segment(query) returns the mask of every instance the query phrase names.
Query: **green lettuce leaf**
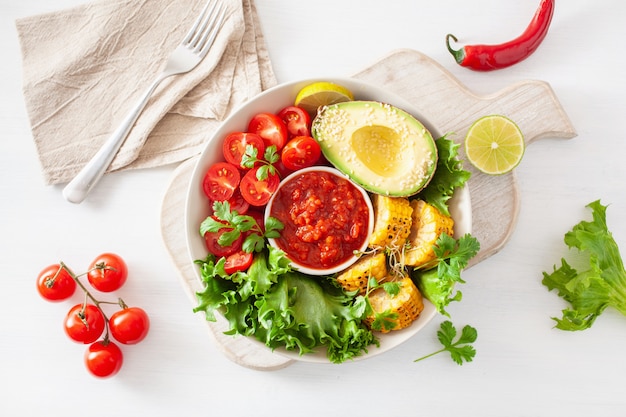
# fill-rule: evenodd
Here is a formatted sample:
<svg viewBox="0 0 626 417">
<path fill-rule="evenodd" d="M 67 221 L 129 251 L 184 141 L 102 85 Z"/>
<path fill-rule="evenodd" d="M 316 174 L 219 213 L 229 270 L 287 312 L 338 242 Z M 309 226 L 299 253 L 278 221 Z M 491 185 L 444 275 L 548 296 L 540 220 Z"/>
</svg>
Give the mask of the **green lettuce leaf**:
<svg viewBox="0 0 626 417">
<path fill-rule="evenodd" d="M 361 324 L 360 316 L 351 306 L 351 298 L 336 287 L 324 282 L 324 278 L 307 276 L 294 271 L 280 276 L 276 285 L 257 302 L 259 328 L 255 336 L 271 348 L 282 346 L 289 350 L 298 350 L 300 354 L 310 353 L 320 346 L 325 347 L 330 361 L 334 363 L 340 363 L 367 352 L 367 347 L 376 343 L 373 333 Z"/>
<path fill-rule="evenodd" d="M 226 275 L 219 260 L 216 264 L 211 256 L 199 263 L 206 289 L 196 294 L 199 302 L 194 311 L 204 312 L 207 320 L 216 321 L 215 312 L 219 311 L 229 323 L 227 334 L 253 336 L 273 349 L 281 347 L 304 354 L 320 348 L 325 349 L 329 360 L 334 363 L 340 363 L 365 353 L 370 345 L 378 345 L 375 335 L 361 322 L 361 311 L 353 303 L 354 295 L 346 294 L 326 277 L 312 277 L 291 270 L 289 262 L 282 251 L 270 247 L 256 254 L 252 264 L 246 273 Z"/>
<path fill-rule="evenodd" d="M 626 316 L 626 273 L 618 246 L 608 228 L 606 221 L 606 207 L 597 200 L 587 205 L 593 212 L 593 221 L 582 221 L 574 226 L 572 230 L 565 234 L 564 243 L 570 248 L 576 248 L 584 256 L 580 268 L 587 268 L 580 272 L 574 268 L 562 257 L 559 269 L 555 265 L 552 273 L 543 272 L 543 278 L 542 282 L 550 291 L 556 290 L 559 296 L 568 302 L 571 307 L 562 311 L 562 318 L 552 318 L 557 322 L 556 327 L 563 330 L 573 331 L 584 330 L 591 327 L 597 318 L 610 305 Z"/>
<path fill-rule="evenodd" d="M 236 288 L 233 283 L 220 278 L 220 267 L 215 265 L 215 257 L 209 254 L 206 259 L 194 262 L 199 265 L 205 286 L 204 290 L 196 295 L 200 303 L 193 312 L 204 311 L 207 320 L 212 321 L 216 320 L 214 312 L 228 303 L 228 292 Z"/>
<path fill-rule="evenodd" d="M 438 152 L 438 158 L 437 167 L 434 175 L 427 187 L 419 194 L 421 198 L 438 209 L 441 213 L 449 216 L 448 201 L 452 196 L 456 188 L 461 187 L 469 180 L 471 173 L 462 169 L 462 162 L 458 157 L 458 147 L 461 146 L 444 136 L 435 141 Z"/>
</svg>

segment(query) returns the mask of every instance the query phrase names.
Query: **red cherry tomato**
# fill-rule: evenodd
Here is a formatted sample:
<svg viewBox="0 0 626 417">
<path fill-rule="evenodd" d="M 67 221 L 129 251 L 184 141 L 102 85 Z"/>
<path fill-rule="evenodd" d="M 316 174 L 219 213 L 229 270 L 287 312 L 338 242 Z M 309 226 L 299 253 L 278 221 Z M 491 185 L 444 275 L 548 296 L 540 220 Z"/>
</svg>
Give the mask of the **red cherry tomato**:
<svg viewBox="0 0 626 417">
<path fill-rule="evenodd" d="M 92 261 L 88 269 L 87 277 L 90 284 L 96 289 L 103 292 L 111 292 L 120 288 L 126 281 L 128 275 L 128 271 L 126 263 L 120 256 L 113 253 L 105 253 L 100 255 Z"/>
<path fill-rule="evenodd" d="M 249 169 L 241 164 L 243 155 L 246 153 L 247 146 L 251 146 L 257 149 L 257 158 L 262 160 L 265 150 L 265 144 L 262 138 L 256 134 L 252 133 L 235 132 L 226 136 L 223 143 L 223 153 L 226 161 L 242 169 Z"/>
<path fill-rule="evenodd" d="M 148 333 L 150 326 L 150 321 L 148 316 L 143 309 L 136 307 L 129 307 L 117 311 L 109 318 L 109 329 L 114 339 L 123 344 L 134 344 L 138 343 L 144 339 Z"/>
<path fill-rule="evenodd" d="M 243 197 L 238 187 L 238 189 L 234 193 L 232 197 L 228 200 L 230 207 L 230 211 L 236 211 L 240 214 L 246 214 L 249 209 L 250 205 Z"/>
<path fill-rule="evenodd" d="M 262 138 L 265 144 L 266 148 L 272 145 L 276 146 L 277 151 L 281 150 L 287 141 L 288 137 L 287 125 L 276 115 L 271 113 L 258 113 L 250 120 L 247 131 L 256 134 Z"/>
<path fill-rule="evenodd" d="M 281 159 L 285 167 L 294 171 L 300 169 L 312 166 L 320 159 L 321 151 L 320 145 L 318 143 L 315 139 L 309 136 L 297 136 L 289 141 L 284 148 L 281 155 Z"/>
<path fill-rule="evenodd" d="M 59 264 L 54 264 L 45 268 L 39 273 L 37 281 L 37 288 L 39 293 L 44 299 L 55 302 L 67 299 L 73 295 L 77 286 L 75 281 L 66 269 L 65 269 Z"/>
<path fill-rule="evenodd" d="M 90 373 L 97 377 L 103 378 L 110 377 L 119 372 L 123 363 L 123 355 L 121 349 L 114 343 L 110 341 L 99 341 L 90 345 L 85 353 L 84 358 L 85 364 Z"/>
<path fill-rule="evenodd" d="M 258 168 L 254 168 L 245 174 L 241 181 L 240 188 L 242 195 L 251 206 L 262 206 L 266 204 L 278 187 L 280 179 L 278 173 L 270 174 L 264 179 L 258 179 L 257 176 Z"/>
<path fill-rule="evenodd" d="M 204 236 L 207 249 L 209 252 L 217 257 L 223 257 L 228 256 L 240 250 L 242 246 L 243 242 L 243 237 L 241 234 L 234 240 L 232 244 L 225 246 L 221 245 L 219 242 L 220 237 L 225 233 L 230 231 L 232 229 L 224 227 L 220 229 L 216 232 L 206 232 Z"/>
<path fill-rule="evenodd" d="M 103 315 L 99 309 L 94 305 L 90 304 L 78 304 L 71 308 L 67 314 L 64 323 L 64 328 L 68 336 L 73 340 L 77 342 L 87 344 L 95 342 L 103 333 L 105 326 L 105 320 Z"/>
<path fill-rule="evenodd" d="M 279 174 L 281 179 L 286 177 L 293 172 L 293 171 L 287 168 L 282 161 L 282 159 L 278 159 L 278 161 L 272 164 L 275 167 Z"/>
<path fill-rule="evenodd" d="M 239 271 L 244 271 L 248 269 L 252 263 L 253 259 L 253 254 L 242 250 L 230 255 L 226 259 L 224 266 L 224 271 L 229 275 Z"/>
<path fill-rule="evenodd" d="M 297 106 L 289 106 L 284 108 L 277 114 L 279 118 L 281 118 L 287 127 L 289 137 L 304 136 L 310 136 L 310 132 L 311 118 L 307 111 Z"/>
<path fill-rule="evenodd" d="M 203 180 L 203 189 L 207 197 L 213 201 L 224 201 L 230 199 L 233 195 L 239 184 L 241 176 L 237 167 L 236 166 L 226 162 L 217 162 L 208 169 Z"/>
</svg>

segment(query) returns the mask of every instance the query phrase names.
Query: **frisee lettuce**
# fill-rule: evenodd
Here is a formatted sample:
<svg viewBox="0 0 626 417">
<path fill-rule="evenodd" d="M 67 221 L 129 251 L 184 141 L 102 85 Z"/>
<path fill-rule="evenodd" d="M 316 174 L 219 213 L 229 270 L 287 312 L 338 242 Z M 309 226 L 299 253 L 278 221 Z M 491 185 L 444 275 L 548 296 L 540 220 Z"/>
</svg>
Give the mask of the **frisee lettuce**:
<svg viewBox="0 0 626 417">
<path fill-rule="evenodd" d="M 556 322 L 556 327 L 563 330 L 573 331 L 584 330 L 591 327 L 594 322 L 607 307 L 613 307 L 626 316 L 626 273 L 618 246 L 607 226 L 606 217 L 607 206 L 601 204 L 599 199 L 587 205 L 593 211 L 593 221 L 582 221 L 565 234 L 564 243 L 570 248 L 576 248 L 584 256 L 586 263 L 580 268 L 588 268 L 580 272 L 574 268 L 562 257 L 560 267 L 553 266 L 553 273 L 543 272 L 543 283 L 549 291 L 556 290 L 560 296 L 570 304 L 571 308 L 562 310 L 562 318 L 553 318 Z"/>
<path fill-rule="evenodd" d="M 240 272 L 230 275 L 224 273 L 223 262 L 210 255 L 204 261 L 195 261 L 200 267 L 205 290 L 197 293 L 199 303 L 193 312 L 204 312 L 208 321 L 216 321 L 215 312 L 219 310 L 230 324 L 227 333 L 255 337 L 272 349 L 283 347 L 289 350 L 296 350 L 302 355 L 313 351 L 317 348 L 326 349 L 327 358 L 334 363 L 340 363 L 366 353 L 369 346 L 379 344 L 374 335 L 362 322 L 360 310 L 352 304 L 353 296 L 345 293 L 327 277 L 312 277 L 292 270 L 288 259 L 281 250 L 268 246 L 266 250 L 256 253 L 252 264 L 247 272 Z"/>
</svg>

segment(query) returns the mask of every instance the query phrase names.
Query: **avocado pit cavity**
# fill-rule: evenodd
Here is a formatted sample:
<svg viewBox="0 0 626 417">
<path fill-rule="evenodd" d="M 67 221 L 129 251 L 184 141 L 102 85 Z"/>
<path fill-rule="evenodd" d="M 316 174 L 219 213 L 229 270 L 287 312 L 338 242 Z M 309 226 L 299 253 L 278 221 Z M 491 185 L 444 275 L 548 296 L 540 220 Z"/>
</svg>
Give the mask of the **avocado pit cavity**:
<svg viewBox="0 0 626 417">
<path fill-rule="evenodd" d="M 404 155 L 401 152 L 403 138 L 394 130 L 385 126 L 376 125 L 374 126 L 364 126 L 356 130 L 352 136 L 352 148 L 357 158 L 366 166 L 378 175 L 385 177 L 392 177 L 400 173 L 404 164 L 402 160 Z"/>
</svg>

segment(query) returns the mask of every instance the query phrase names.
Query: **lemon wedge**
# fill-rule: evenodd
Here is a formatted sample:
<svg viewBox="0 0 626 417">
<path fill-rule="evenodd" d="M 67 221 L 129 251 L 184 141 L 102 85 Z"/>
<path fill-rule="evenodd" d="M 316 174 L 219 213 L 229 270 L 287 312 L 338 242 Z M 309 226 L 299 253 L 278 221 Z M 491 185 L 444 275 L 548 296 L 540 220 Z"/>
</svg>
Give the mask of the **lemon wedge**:
<svg viewBox="0 0 626 417">
<path fill-rule="evenodd" d="M 295 106 L 305 109 L 313 118 L 316 114 L 319 107 L 353 100 L 354 96 L 350 90 L 340 85 L 331 82 L 322 81 L 315 82 L 304 87 L 299 91 L 294 102 Z"/>
<path fill-rule="evenodd" d="M 501 115 L 489 115 L 476 120 L 470 127 L 465 138 L 465 152 L 470 163 L 478 170 L 489 175 L 500 175 L 510 172 L 521 162 L 525 149 L 525 144 L 523 135 L 519 127 L 510 119 Z"/>
</svg>

